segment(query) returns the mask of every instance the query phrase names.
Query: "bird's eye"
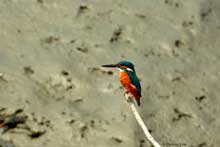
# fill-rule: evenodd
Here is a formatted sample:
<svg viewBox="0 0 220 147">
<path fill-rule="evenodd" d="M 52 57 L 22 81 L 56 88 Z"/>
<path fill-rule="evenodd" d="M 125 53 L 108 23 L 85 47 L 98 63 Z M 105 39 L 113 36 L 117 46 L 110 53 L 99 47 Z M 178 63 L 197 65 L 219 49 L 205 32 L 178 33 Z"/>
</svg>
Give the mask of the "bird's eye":
<svg viewBox="0 0 220 147">
<path fill-rule="evenodd" d="M 122 66 L 119 64 L 117 64 L 116 67 L 120 68 Z"/>
</svg>

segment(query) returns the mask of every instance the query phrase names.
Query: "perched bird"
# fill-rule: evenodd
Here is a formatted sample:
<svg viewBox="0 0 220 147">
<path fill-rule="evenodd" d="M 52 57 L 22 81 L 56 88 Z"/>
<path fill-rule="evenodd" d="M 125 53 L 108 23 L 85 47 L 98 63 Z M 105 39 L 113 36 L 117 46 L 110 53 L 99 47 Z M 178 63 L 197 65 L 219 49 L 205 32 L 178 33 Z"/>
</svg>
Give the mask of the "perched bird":
<svg viewBox="0 0 220 147">
<path fill-rule="evenodd" d="M 133 99 L 134 97 L 137 103 L 139 107 L 140 106 L 141 90 L 141 86 L 138 78 L 135 71 L 134 66 L 131 62 L 127 61 L 121 61 L 116 64 L 114 64 L 102 65 L 102 67 L 116 68 L 119 69 L 119 79 L 121 83 L 124 88 L 125 92 L 124 94 L 126 94 L 130 93 L 132 97 Z"/>
</svg>

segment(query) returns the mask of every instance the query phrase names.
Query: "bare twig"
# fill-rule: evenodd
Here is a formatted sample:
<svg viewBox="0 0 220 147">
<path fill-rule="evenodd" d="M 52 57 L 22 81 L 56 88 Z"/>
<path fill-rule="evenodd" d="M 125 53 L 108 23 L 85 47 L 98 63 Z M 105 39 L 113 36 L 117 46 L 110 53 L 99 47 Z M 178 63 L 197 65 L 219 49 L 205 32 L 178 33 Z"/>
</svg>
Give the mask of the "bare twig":
<svg viewBox="0 0 220 147">
<path fill-rule="evenodd" d="M 161 147 L 161 146 L 151 135 L 143 121 L 141 117 L 134 104 L 134 103 L 133 99 L 129 98 L 129 96 L 127 93 L 125 96 L 127 101 L 130 105 L 130 107 L 138 123 L 142 129 L 144 133 L 147 138 L 154 146 L 155 147 Z"/>
</svg>

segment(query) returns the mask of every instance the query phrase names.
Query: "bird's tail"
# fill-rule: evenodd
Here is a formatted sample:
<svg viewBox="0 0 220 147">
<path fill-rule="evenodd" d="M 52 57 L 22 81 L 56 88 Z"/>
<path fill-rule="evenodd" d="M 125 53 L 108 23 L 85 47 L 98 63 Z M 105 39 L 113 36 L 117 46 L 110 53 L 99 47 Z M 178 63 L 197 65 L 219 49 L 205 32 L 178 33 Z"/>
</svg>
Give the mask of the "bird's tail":
<svg viewBox="0 0 220 147">
<path fill-rule="evenodd" d="M 136 98 L 136 103 L 137 101 L 138 106 L 140 106 L 140 98 Z"/>
</svg>

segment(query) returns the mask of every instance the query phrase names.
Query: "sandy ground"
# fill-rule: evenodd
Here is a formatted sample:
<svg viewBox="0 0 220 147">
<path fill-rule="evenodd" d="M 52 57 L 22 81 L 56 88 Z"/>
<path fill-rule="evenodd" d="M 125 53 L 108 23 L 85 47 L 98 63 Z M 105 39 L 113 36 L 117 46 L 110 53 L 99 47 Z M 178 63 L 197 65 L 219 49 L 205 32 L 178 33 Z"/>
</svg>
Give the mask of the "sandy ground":
<svg viewBox="0 0 220 147">
<path fill-rule="evenodd" d="M 14 0 L 0 0 L 0 123 L 7 122 L 0 130 L 0 146 L 5 147 L 145 147 L 151 146 L 144 136 L 128 106 L 123 96 L 123 91 L 118 81 L 118 75 L 117 71 L 102 69 L 99 65 L 117 62 L 121 60 L 131 60 L 135 65 L 136 71 L 141 81 L 143 92 L 139 111 L 155 139 L 164 146 L 173 147 L 220 147 L 220 99 L 219 95 L 220 87 L 220 65 L 219 61 L 220 55 L 220 0 L 214 0 L 123 0 Z"/>
</svg>

